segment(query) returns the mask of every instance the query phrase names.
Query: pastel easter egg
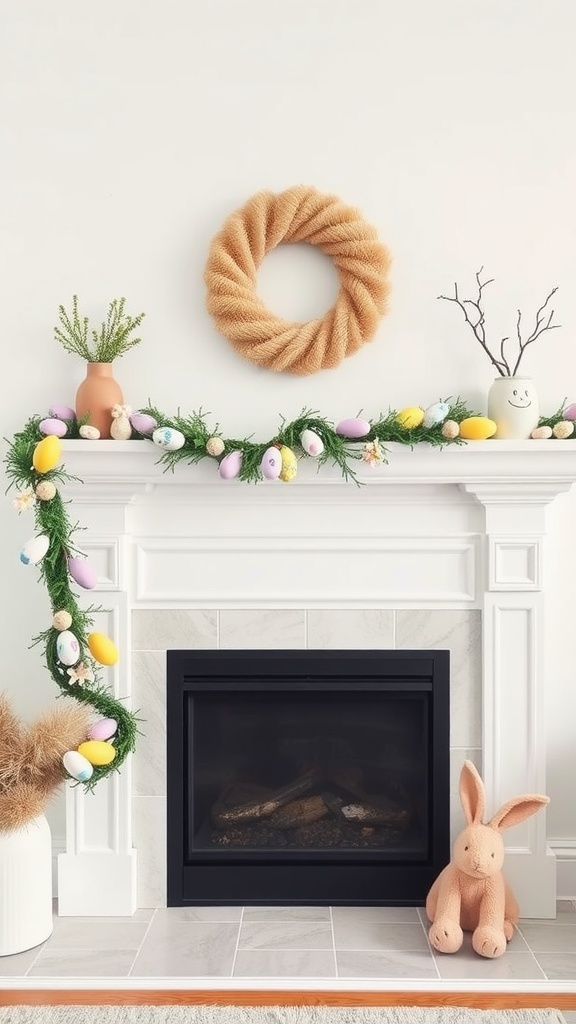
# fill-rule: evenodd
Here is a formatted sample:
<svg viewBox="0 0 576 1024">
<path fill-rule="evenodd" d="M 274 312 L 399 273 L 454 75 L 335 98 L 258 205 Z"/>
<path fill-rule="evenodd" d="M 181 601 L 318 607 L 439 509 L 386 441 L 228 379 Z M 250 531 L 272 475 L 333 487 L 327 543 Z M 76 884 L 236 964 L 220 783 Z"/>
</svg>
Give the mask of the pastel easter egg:
<svg viewBox="0 0 576 1024">
<path fill-rule="evenodd" d="M 348 418 L 339 422 L 335 429 L 337 434 L 347 438 L 354 439 L 361 438 L 367 435 L 371 431 L 370 423 L 364 419 L 360 418 Z"/>
<path fill-rule="evenodd" d="M 119 656 L 117 648 L 113 641 L 104 634 L 96 632 L 88 634 L 87 641 L 90 652 L 95 660 L 101 664 L 109 666 L 114 665 L 117 661 Z"/>
<path fill-rule="evenodd" d="M 50 417 L 42 420 L 39 424 L 39 431 L 45 435 L 53 435 L 58 437 L 62 437 L 66 435 L 68 429 L 66 423 L 62 420 L 54 417 Z"/>
<path fill-rule="evenodd" d="M 563 415 L 565 420 L 576 420 L 576 403 L 573 403 L 564 410 Z"/>
<path fill-rule="evenodd" d="M 87 740 L 79 745 L 77 752 L 89 761 L 93 766 L 104 766 L 111 763 L 116 756 L 116 750 L 112 745 L 106 742 L 95 740 Z"/>
<path fill-rule="evenodd" d="M 44 534 L 40 534 L 28 541 L 20 551 L 20 560 L 24 565 L 33 564 L 37 564 L 46 554 L 50 545 L 50 540 L 48 536 Z"/>
<path fill-rule="evenodd" d="M 185 437 L 183 433 L 175 428 L 167 427 L 159 427 L 154 430 L 152 434 L 152 439 L 155 444 L 167 451 L 175 451 L 181 449 L 185 443 Z"/>
<path fill-rule="evenodd" d="M 549 439 L 553 436 L 553 432 L 552 427 L 546 425 L 534 428 L 531 433 L 531 439 Z"/>
<path fill-rule="evenodd" d="M 55 404 L 50 406 L 49 411 L 49 416 L 62 420 L 68 420 L 75 421 L 76 417 L 75 411 L 71 408 L 62 404 Z"/>
<path fill-rule="evenodd" d="M 423 423 L 425 416 L 424 410 L 419 407 L 406 407 L 399 411 L 395 418 L 398 423 L 407 430 L 417 428 Z"/>
<path fill-rule="evenodd" d="M 493 436 L 497 430 L 497 424 L 492 420 L 487 417 L 479 416 L 466 418 L 460 422 L 460 436 L 467 440 L 484 440 Z"/>
<path fill-rule="evenodd" d="M 297 475 L 297 459 L 294 453 L 290 447 L 284 445 L 281 447 L 280 452 L 282 462 L 282 466 L 279 478 L 284 482 L 289 482 Z"/>
<path fill-rule="evenodd" d="M 241 450 L 233 450 L 220 461 L 218 470 L 220 477 L 224 479 L 231 479 L 235 478 L 239 475 L 242 465 L 243 456 Z"/>
<path fill-rule="evenodd" d="M 92 740 L 106 741 L 114 736 L 118 728 L 116 720 L 109 718 L 104 718 L 97 721 L 90 726 L 87 731 L 87 739 Z"/>
<path fill-rule="evenodd" d="M 449 405 L 445 402 L 437 402 L 427 408 L 425 411 L 423 422 L 424 427 L 430 428 L 444 421 L 448 415 L 449 409 Z"/>
<path fill-rule="evenodd" d="M 567 439 L 574 433 L 574 423 L 571 421 L 563 420 L 555 424 L 552 431 L 554 437 L 558 439 Z"/>
<path fill-rule="evenodd" d="M 78 662 L 80 655 L 80 645 L 78 639 L 71 631 L 66 629 L 60 632 L 57 638 L 56 645 L 56 651 L 58 659 L 63 665 L 72 666 Z"/>
<path fill-rule="evenodd" d="M 48 435 L 35 446 L 33 457 L 33 467 L 39 473 L 44 473 L 48 472 L 56 467 L 61 457 L 61 444 L 59 438 L 54 435 Z"/>
<path fill-rule="evenodd" d="M 460 435 L 460 426 L 458 422 L 449 419 L 444 422 L 441 428 L 441 435 L 447 440 L 454 440 Z"/>
<path fill-rule="evenodd" d="M 130 417 L 130 423 L 135 430 L 144 435 L 152 434 L 158 425 L 156 420 L 148 414 L 140 412 L 135 412 Z"/>
<path fill-rule="evenodd" d="M 324 445 L 322 440 L 315 431 L 308 428 L 300 434 L 300 442 L 305 453 L 312 457 L 318 457 L 324 452 Z"/>
<path fill-rule="evenodd" d="M 93 766 L 87 758 L 77 751 L 67 751 L 63 756 L 62 761 L 65 769 L 69 776 L 78 781 L 85 782 L 89 780 L 93 773 Z"/>
<path fill-rule="evenodd" d="M 92 440 L 98 440 L 100 437 L 100 432 L 98 428 L 92 425 L 88 424 L 84 424 L 79 427 L 79 434 L 83 439 Z"/>
<path fill-rule="evenodd" d="M 96 586 L 97 580 L 97 575 L 96 571 L 88 560 L 82 557 L 68 557 L 68 570 L 71 576 L 78 585 L 88 590 L 92 589 Z"/>
<path fill-rule="evenodd" d="M 282 457 L 279 449 L 275 446 L 270 446 L 265 452 L 261 461 L 261 470 L 264 477 L 268 479 L 278 479 L 282 470 Z"/>
</svg>

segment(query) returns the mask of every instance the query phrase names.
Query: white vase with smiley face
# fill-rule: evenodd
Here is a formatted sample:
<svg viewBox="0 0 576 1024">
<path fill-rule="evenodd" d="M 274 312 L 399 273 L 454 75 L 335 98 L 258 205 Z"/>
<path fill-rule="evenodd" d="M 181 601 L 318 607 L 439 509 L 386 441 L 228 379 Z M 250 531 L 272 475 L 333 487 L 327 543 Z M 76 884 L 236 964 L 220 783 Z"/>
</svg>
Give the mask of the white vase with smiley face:
<svg viewBox="0 0 576 1024">
<path fill-rule="evenodd" d="M 488 417 L 496 423 L 497 430 L 494 436 L 498 439 L 518 440 L 530 438 L 532 430 L 537 426 L 540 417 L 538 396 L 532 379 L 527 376 L 498 376 L 492 384 L 488 393 Z"/>
</svg>

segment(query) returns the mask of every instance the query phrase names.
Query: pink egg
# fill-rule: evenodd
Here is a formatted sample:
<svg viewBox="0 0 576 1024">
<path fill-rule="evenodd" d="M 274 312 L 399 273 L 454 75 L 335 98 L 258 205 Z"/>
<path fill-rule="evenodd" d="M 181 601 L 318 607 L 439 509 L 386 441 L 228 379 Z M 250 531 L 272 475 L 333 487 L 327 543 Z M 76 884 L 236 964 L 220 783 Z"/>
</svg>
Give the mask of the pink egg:
<svg viewBox="0 0 576 1024">
<path fill-rule="evenodd" d="M 65 405 L 59 404 L 50 406 L 49 413 L 50 416 L 62 420 L 70 420 L 74 421 L 76 417 L 75 411 L 71 408 Z"/>
<path fill-rule="evenodd" d="M 361 418 L 348 418 L 340 422 L 336 427 L 336 433 L 344 437 L 352 439 L 362 438 L 368 434 L 371 428 L 369 422 Z"/>
<path fill-rule="evenodd" d="M 268 479 L 277 479 L 280 475 L 282 468 L 282 458 L 279 449 L 274 446 L 270 446 L 265 452 L 261 461 L 261 470 L 264 477 Z"/>
<path fill-rule="evenodd" d="M 231 479 L 236 477 L 239 475 L 242 465 L 242 452 L 239 450 L 234 450 L 224 457 L 220 462 L 218 471 L 221 478 L 226 479 Z"/>
<path fill-rule="evenodd" d="M 136 412 L 130 416 L 130 422 L 133 428 L 140 433 L 145 435 L 152 434 L 158 425 L 156 420 L 150 415 L 140 412 Z"/>
<path fill-rule="evenodd" d="M 67 432 L 67 424 L 61 419 L 53 417 L 49 417 L 42 420 L 39 424 L 39 429 L 42 434 L 47 435 L 53 435 L 59 437 L 65 436 Z"/>
<path fill-rule="evenodd" d="M 117 730 L 117 721 L 111 718 L 105 718 L 99 720 L 91 725 L 87 731 L 87 738 L 91 740 L 96 740 L 105 741 L 114 736 Z"/>
<path fill-rule="evenodd" d="M 563 415 L 564 420 L 576 420 L 576 403 L 572 403 L 568 408 L 564 410 Z"/>
<path fill-rule="evenodd" d="M 68 558 L 68 570 L 71 576 L 78 585 L 88 590 L 93 589 L 97 583 L 97 574 L 95 570 L 87 559 L 82 557 L 71 557 Z"/>
</svg>

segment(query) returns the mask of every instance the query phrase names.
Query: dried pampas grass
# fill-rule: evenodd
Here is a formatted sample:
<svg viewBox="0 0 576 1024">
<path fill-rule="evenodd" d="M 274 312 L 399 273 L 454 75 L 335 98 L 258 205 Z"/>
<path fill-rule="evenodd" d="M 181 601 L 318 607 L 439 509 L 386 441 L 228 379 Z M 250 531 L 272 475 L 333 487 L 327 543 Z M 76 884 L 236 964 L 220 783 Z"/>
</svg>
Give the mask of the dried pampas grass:
<svg viewBox="0 0 576 1024">
<path fill-rule="evenodd" d="M 91 717 L 90 709 L 73 701 L 60 700 L 56 706 L 31 724 L 25 724 L 15 714 L 6 693 L 0 696 L 0 831 L 17 829 L 44 811 L 49 800 L 67 776 L 62 763 L 62 756 L 66 751 L 75 749 L 85 740 Z"/>
</svg>

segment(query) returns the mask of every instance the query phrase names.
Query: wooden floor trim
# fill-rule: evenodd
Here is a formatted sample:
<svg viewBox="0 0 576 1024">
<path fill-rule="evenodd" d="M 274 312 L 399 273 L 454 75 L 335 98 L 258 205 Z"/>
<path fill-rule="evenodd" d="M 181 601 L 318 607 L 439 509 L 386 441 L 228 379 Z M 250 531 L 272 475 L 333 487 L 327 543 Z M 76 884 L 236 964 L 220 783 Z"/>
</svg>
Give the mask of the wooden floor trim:
<svg viewBox="0 0 576 1024">
<path fill-rule="evenodd" d="M 269 1005 L 300 1006 L 456 1006 L 484 1009 L 513 1009 L 551 1007 L 561 1010 L 576 1009 L 576 993 L 528 993 L 478 991 L 462 992 L 366 991 L 256 990 L 130 990 L 14 989 L 0 992 L 0 1005 L 214 1005 L 259 1006 Z"/>
</svg>

